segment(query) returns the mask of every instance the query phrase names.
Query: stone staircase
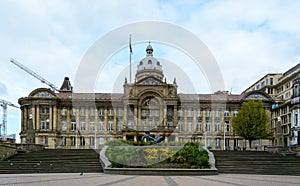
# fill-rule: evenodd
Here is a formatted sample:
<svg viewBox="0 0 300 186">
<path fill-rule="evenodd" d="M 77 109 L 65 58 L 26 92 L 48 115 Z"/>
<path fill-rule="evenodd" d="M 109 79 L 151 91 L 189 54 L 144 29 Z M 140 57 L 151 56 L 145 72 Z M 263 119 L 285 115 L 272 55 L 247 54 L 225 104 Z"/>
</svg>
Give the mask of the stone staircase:
<svg viewBox="0 0 300 186">
<path fill-rule="evenodd" d="M 20 153 L 4 161 L 0 161 L 0 174 L 7 174 L 14 173 L 12 174 L 25 173 L 69 173 L 92 172 L 103 172 L 101 165 L 99 161 L 99 153 L 92 149 L 44 149 L 46 150 L 32 152 L 28 153 Z"/>
<path fill-rule="evenodd" d="M 216 150 L 213 151 L 216 161 L 216 167 L 219 173 L 245 174 L 254 174 L 277 175 L 296 175 L 300 176 L 300 157 L 292 156 L 284 156 L 277 154 L 272 154 L 267 152 L 261 151 L 226 151 Z"/>
</svg>

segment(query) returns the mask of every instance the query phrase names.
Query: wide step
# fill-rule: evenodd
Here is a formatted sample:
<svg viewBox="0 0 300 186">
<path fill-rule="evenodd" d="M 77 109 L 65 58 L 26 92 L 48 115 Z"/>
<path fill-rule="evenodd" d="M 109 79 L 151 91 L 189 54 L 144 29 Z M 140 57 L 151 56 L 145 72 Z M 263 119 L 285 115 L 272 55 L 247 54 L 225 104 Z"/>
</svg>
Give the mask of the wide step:
<svg viewBox="0 0 300 186">
<path fill-rule="evenodd" d="M 292 156 L 283 156 L 266 152 L 256 151 L 213 151 L 216 161 L 216 166 L 220 173 L 224 173 L 253 174 L 259 174 L 280 175 L 296 175 L 300 176 L 300 157 Z"/>
<path fill-rule="evenodd" d="M 103 172 L 99 159 L 99 154 L 92 149 L 49 149 L 41 151 L 27 153 L 23 154 L 18 154 L 4 161 L 0 161 L 0 173 L 4 174 L 8 174 L 13 173 L 13 174 L 22 173 L 59 173 L 94 172 Z"/>
</svg>

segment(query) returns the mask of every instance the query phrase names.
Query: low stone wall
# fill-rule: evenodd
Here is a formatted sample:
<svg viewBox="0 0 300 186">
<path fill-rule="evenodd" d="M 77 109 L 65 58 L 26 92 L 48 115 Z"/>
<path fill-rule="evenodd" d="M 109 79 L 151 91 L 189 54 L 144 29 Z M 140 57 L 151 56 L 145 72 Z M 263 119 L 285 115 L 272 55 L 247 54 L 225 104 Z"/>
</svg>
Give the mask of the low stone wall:
<svg viewBox="0 0 300 186">
<path fill-rule="evenodd" d="M 10 157 L 16 154 L 17 152 L 17 148 L 8 146 L 6 145 L 0 144 L 0 159 L 2 160 Z"/>
<path fill-rule="evenodd" d="M 209 160 L 211 167 L 210 169 L 189 169 L 169 168 L 111 168 L 111 164 L 105 154 L 106 150 L 107 150 L 108 146 L 104 146 L 100 152 L 100 161 L 103 168 L 104 173 L 108 174 L 112 174 L 133 175 L 183 175 L 214 175 L 218 174 L 218 171 L 215 166 L 215 159 L 213 153 L 209 151 Z"/>
<path fill-rule="evenodd" d="M 217 169 L 179 169 L 157 168 L 103 168 L 105 174 L 113 174 L 132 175 L 163 175 L 161 176 L 168 175 L 178 175 L 182 176 L 187 175 L 214 175 L 218 174 L 218 173 Z"/>
</svg>

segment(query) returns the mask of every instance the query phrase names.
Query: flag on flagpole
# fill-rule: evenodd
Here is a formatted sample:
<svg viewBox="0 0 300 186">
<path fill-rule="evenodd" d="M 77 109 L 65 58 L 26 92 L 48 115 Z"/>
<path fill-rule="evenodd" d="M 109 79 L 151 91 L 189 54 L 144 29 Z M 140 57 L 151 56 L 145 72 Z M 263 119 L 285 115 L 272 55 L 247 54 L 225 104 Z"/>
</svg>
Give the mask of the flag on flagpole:
<svg viewBox="0 0 300 186">
<path fill-rule="evenodd" d="M 131 42 L 131 33 L 129 39 L 129 45 L 130 53 L 132 56 L 133 52 Z"/>
</svg>

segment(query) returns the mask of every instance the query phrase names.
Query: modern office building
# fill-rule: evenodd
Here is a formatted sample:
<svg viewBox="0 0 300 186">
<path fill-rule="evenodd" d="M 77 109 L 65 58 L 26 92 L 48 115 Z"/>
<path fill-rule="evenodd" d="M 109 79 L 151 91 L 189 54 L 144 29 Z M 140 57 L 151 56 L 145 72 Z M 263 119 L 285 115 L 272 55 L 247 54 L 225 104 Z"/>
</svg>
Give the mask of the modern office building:
<svg viewBox="0 0 300 186">
<path fill-rule="evenodd" d="M 163 64 L 153 56 L 153 47 L 149 44 L 146 49 L 146 57 L 139 61 L 134 83 L 129 83 L 125 78 L 123 86 L 123 93 L 81 93 L 73 92 L 69 78 L 65 78 L 59 92 L 55 92 L 46 88 L 39 88 L 32 91 L 28 96 L 19 99 L 22 113 L 20 138 L 22 143 L 29 143 L 42 144 L 49 148 L 100 148 L 108 140 L 115 138 L 137 141 L 141 140 L 147 130 L 152 137 L 160 135 L 166 141 L 200 141 L 212 149 L 241 148 L 248 146 L 242 138 L 234 134 L 230 121 L 233 116 L 237 115 L 242 103 L 247 100 L 263 100 L 263 105 L 271 116 L 271 107 L 274 100 L 266 92 L 252 91 L 241 94 L 231 94 L 226 91 L 220 91 L 210 94 L 192 94 L 178 93 L 176 79 L 172 80 L 172 83 L 168 83 L 163 74 Z M 270 145 L 269 140 L 258 140 L 251 146 L 261 148 L 266 145 Z"/>
<path fill-rule="evenodd" d="M 267 74 L 245 90 L 242 94 L 253 91 L 261 91 L 266 93 L 271 96 L 274 100 L 272 107 L 272 116 L 271 118 L 272 122 L 272 126 L 275 132 L 274 140 L 272 142 L 272 146 L 285 146 L 283 147 L 300 145 L 299 134 L 300 128 L 299 119 L 299 84 L 300 64 L 297 65 L 283 73 Z"/>
</svg>

